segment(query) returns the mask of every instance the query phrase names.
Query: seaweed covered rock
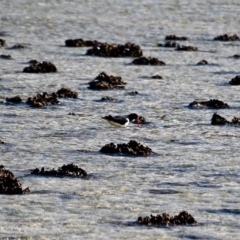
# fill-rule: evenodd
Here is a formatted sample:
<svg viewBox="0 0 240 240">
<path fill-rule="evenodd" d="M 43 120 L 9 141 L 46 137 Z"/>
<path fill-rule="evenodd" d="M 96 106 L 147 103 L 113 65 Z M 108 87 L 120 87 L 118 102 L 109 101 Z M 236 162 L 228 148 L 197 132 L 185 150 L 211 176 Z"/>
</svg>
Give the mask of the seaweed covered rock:
<svg viewBox="0 0 240 240">
<path fill-rule="evenodd" d="M 81 177 L 85 177 L 87 176 L 87 172 L 81 168 L 80 168 L 76 165 L 72 163 L 70 164 L 64 165 L 56 170 L 57 169 L 45 169 L 44 167 L 39 170 L 38 168 L 31 170 L 31 174 L 38 175 L 46 176 L 61 177 L 65 177 L 63 176 L 70 177 L 76 177 L 80 178 Z"/>
<path fill-rule="evenodd" d="M 154 216 L 155 215 L 152 215 L 144 217 L 139 217 L 137 221 L 138 224 L 143 225 L 163 226 L 182 225 L 192 225 L 197 223 L 193 216 L 186 211 L 183 211 L 178 214 L 179 215 L 171 216 L 166 213 L 158 214 Z"/>
<path fill-rule="evenodd" d="M 11 171 L 5 169 L 3 165 L 0 165 L 0 194 L 24 194 L 30 192 L 29 188 L 23 189 L 22 190 L 22 186 L 20 182 L 14 175 Z"/>
<path fill-rule="evenodd" d="M 64 88 L 60 88 L 62 89 L 59 89 L 56 93 L 59 98 L 76 98 L 78 97 L 78 93 L 70 90 L 71 89 Z"/>
<path fill-rule="evenodd" d="M 211 99 L 208 101 L 201 101 L 203 102 L 194 101 L 189 104 L 189 107 L 196 108 L 202 107 L 206 107 L 214 109 L 230 108 L 228 107 L 230 106 L 226 103 L 224 103 L 224 102 L 217 99 Z"/>
<path fill-rule="evenodd" d="M 173 40 L 174 41 L 178 41 L 176 40 L 181 41 L 185 41 L 189 39 L 186 37 L 181 37 L 174 35 L 167 35 L 165 38 L 165 40 L 172 41 Z"/>
<path fill-rule="evenodd" d="M 240 75 L 237 75 L 237 76 L 231 79 L 231 81 L 229 81 L 229 84 L 232 85 L 240 85 Z"/>
<path fill-rule="evenodd" d="M 93 55 L 103 57 L 138 57 L 142 56 L 142 51 L 139 45 L 137 45 L 133 43 L 128 42 L 123 45 L 119 44 L 99 43 L 95 45 L 90 49 L 87 50 L 86 55 Z"/>
<path fill-rule="evenodd" d="M 201 59 L 201 61 L 196 64 L 198 65 L 207 65 L 209 63 L 207 61 L 203 59 L 202 61 Z"/>
<path fill-rule="evenodd" d="M 114 154 L 119 153 L 132 155 L 147 156 L 152 154 L 152 149 L 145 145 L 138 142 L 134 140 L 130 140 L 127 144 L 117 144 L 113 143 L 107 144 L 101 148 L 100 152 L 110 154 Z"/>
<path fill-rule="evenodd" d="M 123 81 L 121 77 L 120 76 L 116 76 L 108 75 L 104 72 L 101 72 L 93 81 L 89 82 L 89 89 L 100 90 L 105 90 L 117 88 L 124 89 L 125 87 L 123 86 L 127 84 L 127 83 Z"/>
<path fill-rule="evenodd" d="M 191 46 L 187 46 L 181 45 L 180 47 L 180 45 L 174 50 L 179 51 L 196 51 L 199 49 L 196 47 Z"/>
<path fill-rule="evenodd" d="M 213 40 L 218 41 L 239 41 L 240 39 L 236 34 L 232 35 L 233 36 L 226 34 L 222 34 L 224 35 L 220 35 L 214 38 Z"/>
<path fill-rule="evenodd" d="M 163 44 L 160 43 L 156 46 L 161 47 L 172 48 L 176 48 L 180 46 L 179 44 L 173 41 L 169 41 Z"/>
<path fill-rule="evenodd" d="M 33 62 L 30 66 L 24 68 L 23 71 L 23 72 L 28 73 L 48 73 L 57 72 L 57 68 L 56 67 L 53 63 L 44 61 L 42 62 L 34 64 Z"/>
<path fill-rule="evenodd" d="M 0 55 L 0 58 L 3 59 L 8 59 L 6 60 L 12 59 L 11 55 Z"/>
<path fill-rule="evenodd" d="M 21 103 L 22 101 L 21 97 L 17 96 L 16 96 L 9 98 L 7 96 L 6 100 L 7 102 L 16 103 Z"/>
<path fill-rule="evenodd" d="M 94 46 L 98 44 L 99 44 L 101 43 L 95 40 L 94 41 L 90 40 L 84 40 L 80 38 L 78 39 L 69 39 L 65 40 L 65 43 L 66 47 L 89 47 Z"/>
<path fill-rule="evenodd" d="M 219 115 L 216 113 L 214 113 L 211 120 L 211 124 L 214 125 L 239 125 L 240 123 L 240 118 L 234 117 L 231 122 L 227 120 L 223 117 Z"/>
<path fill-rule="evenodd" d="M 45 92 L 41 94 L 37 94 L 36 96 L 30 97 L 28 99 L 26 103 L 33 107 L 42 107 L 48 105 L 55 105 L 59 104 L 58 98 L 56 93 L 49 93 Z"/>
<path fill-rule="evenodd" d="M 146 57 L 142 56 L 142 57 L 137 58 L 132 61 L 132 64 L 137 65 L 157 65 L 159 66 L 166 65 L 165 62 L 161 61 L 157 58 L 151 57 Z"/>
<path fill-rule="evenodd" d="M 0 39 L 0 48 L 2 46 L 6 46 L 6 41 L 4 39 Z"/>
</svg>

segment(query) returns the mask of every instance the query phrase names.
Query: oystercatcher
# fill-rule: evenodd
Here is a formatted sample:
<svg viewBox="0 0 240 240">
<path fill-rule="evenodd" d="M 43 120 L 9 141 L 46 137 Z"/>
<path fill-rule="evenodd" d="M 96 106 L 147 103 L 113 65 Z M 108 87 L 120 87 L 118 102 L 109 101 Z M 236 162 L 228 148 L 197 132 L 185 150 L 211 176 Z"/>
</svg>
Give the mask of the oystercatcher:
<svg viewBox="0 0 240 240">
<path fill-rule="evenodd" d="M 124 117 L 125 116 L 113 116 L 111 115 L 103 117 L 101 118 L 103 119 L 107 121 L 108 121 L 108 123 L 116 127 L 125 127 L 130 123 L 128 122 L 132 122 L 136 121 L 134 122 L 139 126 L 140 126 L 139 123 L 138 115 L 136 113 L 132 113 L 128 115 Z"/>
</svg>

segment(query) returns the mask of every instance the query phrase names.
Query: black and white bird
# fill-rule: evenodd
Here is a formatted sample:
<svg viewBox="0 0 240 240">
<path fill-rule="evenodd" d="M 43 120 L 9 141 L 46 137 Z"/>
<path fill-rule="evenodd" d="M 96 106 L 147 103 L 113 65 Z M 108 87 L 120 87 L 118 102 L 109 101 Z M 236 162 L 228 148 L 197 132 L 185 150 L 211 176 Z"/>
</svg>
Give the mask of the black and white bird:
<svg viewBox="0 0 240 240">
<path fill-rule="evenodd" d="M 132 113 L 126 116 L 114 116 L 110 115 L 102 117 L 102 119 L 106 120 L 106 121 L 113 126 L 118 127 L 126 127 L 129 123 L 130 122 L 134 122 L 135 120 L 135 123 L 139 126 L 140 126 L 139 123 L 139 118 L 138 120 L 139 116 L 135 113 Z"/>
</svg>

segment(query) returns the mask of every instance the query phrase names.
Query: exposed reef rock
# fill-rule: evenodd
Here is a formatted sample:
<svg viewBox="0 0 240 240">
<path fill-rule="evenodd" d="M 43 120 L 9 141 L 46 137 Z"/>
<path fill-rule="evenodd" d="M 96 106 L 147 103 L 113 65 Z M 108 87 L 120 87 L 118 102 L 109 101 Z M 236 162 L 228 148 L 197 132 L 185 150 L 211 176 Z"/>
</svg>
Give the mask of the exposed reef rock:
<svg viewBox="0 0 240 240">
<path fill-rule="evenodd" d="M 89 47 L 94 46 L 98 44 L 99 44 L 101 43 L 95 40 L 94 41 L 88 40 L 84 40 L 80 38 L 81 39 L 69 39 L 65 40 L 65 43 L 66 47 Z"/>
<path fill-rule="evenodd" d="M 0 144 L 4 144 L 6 143 L 0 140 Z"/>
<path fill-rule="evenodd" d="M 179 46 L 174 50 L 179 51 L 196 51 L 199 49 L 196 47 L 190 46 L 186 46 L 182 45 L 180 46 Z"/>
<path fill-rule="evenodd" d="M 229 106 L 226 102 L 225 104 L 224 102 L 217 99 L 211 99 L 208 101 L 201 101 L 203 102 L 194 101 L 189 104 L 189 107 L 196 108 L 203 107 L 207 107 L 212 109 L 216 109 L 229 108 Z"/>
<path fill-rule="evenodd" d="M 240 39 L 236 34 L 232 35 L 233 36 L 226 34 L 222 34 L 224 35 L 220 35 L 214 38 L 213 40 L 218 41 L 239 41 Z"/>
<path fill-rule="evenodd" d="M 233 55 L 233 58 L 238 59 L 240 59 L 240 54 L 237 54 Z"/>
<path fill-rule="evenodd" d="M 179 215 L 171 216 L 167 213 L 157 214 L 156 216 L 152 215 L 144 217 L 139 217 L 137 221 L 137 223 L 143 225 L 162 226 L 182 225 L 192 225 L 197 223 L 197 222 L 193 217 L 193 216 L 186 211 L 183 211 L 178 214 Z"/>
<path fill-rule="evenodd" d="M 231 79 L 231 81 L 229 81 L 229 84 L 232 85 L 240 85 L 240 75 L 237 75 L 237 76 Z"/>
<path fill-rule="evenodd" d="M 64 88 L 62 88 L 56 92 L 57 96 L 60 98 L 76 98 L 78 97 L 78 93 L 70 90 L 71 89 Z"/>
<path fill-rule="evenodd" d="M 12 49 L 21 49 L 26 48 L 24 45 L 20 44 L 16 44 L 11 47 L 9 48 Z"/>
<path fill-rule="evenodd" d="M 110 96 L 105 96 L 101 98 L 101 101 L 109 101 L 111 102 L 114 101 L 118 100 Z"/>
<path fill-rule="evenodd" d="M 125 88 L 124 85 L 128 84 L 124 82 L 120 76 L 114 76 L 108 75 L 104 72 L 103 72 L 99 74 L 93 81 L 89 82 L 89 89 L 100 90 L 105 90 L 117 88 L 119 89 L 123 89 Z"/>
<path fill-rule="evenodd" d="M 8 59 L 6 60 L 12 59 L 11 55 L 0 55 L 0 58 L 3 59 Z"/>
<path fill-rule="evenodd" d="M 21 103 L 22 101 L 21 97 L 17 96 L 14 97 L 8 98 L 6 98 L 7 103 L 8 102 L 17 103 Z"/>
<path fill-rule="evenodd" d="M 174 35 L 168 35 L 165 37 L 165 40 L 173 41 L 171 40 L 178 41 L 176 40 L 181 41 L 185 41 L 189 39 L 186 37 L 181 37 Z"/>
<path fill-rule="evenodd" d="M 209 63 L 207 61 L 203 59 L 202 61 L 201 59 L 201 61 L 196 64 L 198 65 L 207 65 Z"/>
<path fill-rule="evenodd" d="M 158 75 L 155 75 L 150 78 L 154 79 L 162 79 L 162 76 Z"/>
<path fill-rule="evenodd" d="M 49 93 L 45 92 L 41 94 L 37 94 L 36 96 L 30 97 L 28 99 L 26 103 L 33 107 L 37 107 L 39 108 L 48 105 L 55 105 L 59 104 L 58 98 L 56 93 Z"/>
<path fill-rule="evenodd" d="M 72 163 L 70 164 L 64 165 L 56 170 L 54 169 L 45 169 L 44 167 L 39 170 L 38 168 L 31 170 L 31 174 L 38 175 L 46 176 L 59 177 L 65 177 L 63 176 L 70 177 L 79 177 L 77 178 L 85 177 L 87 176 L 87 172 L 81 168 L 80 168 L 76 165 Z"/>
<path fill-rule="evenodd" d="M 42 61 L 44 62 L 36 63 L 37 64 L 31 63 L 31 65 L 29 66 L 24 68 L 23 71 L 23 72 L 28 73 L 48 73 L 57 72 L 57 68 L 56 67 L 53 63 L 49 62 Z"/>
<path fill-rule="evenodd" d="M 142 56 L 142 51 L 139 45 L 138 45 L 129 42 L 123 45 L 119 44 L 99 43 L 95 45 L 90 49 L 87 50 L 86 55 L 93 55 L 103 57 L 138 57 Z"/>
<path fill-rule="evenodd" d="M 160 43 L 156 46 L 160 47 L 173 48 L 176 48 L 180 46 L 179 44 L 173 41 L 169 41 L 165 43 L 164 44 Z"/>
<path fill-rule="evenodd" d="M 219 115 L 216 113 L 214 113 L 211 120 L 211 124 L 214 125 L 239 125 L 240 123 L 240 118 L 234 117 L 231 122 L 227 120 L 223 117 Z"/>
<path fill-rule="evenodd" d="M 6 41 L 4 39 L 0 39 L 0 48 L 2 46 L 6 46 Z"/>
<path fill-rule="evenodd" d="M 130 140 L 127 144 L 117 144 L 113 143 L 107 144 L 101 148 L 100 152 L 110 154 L 127 154 L 132 155 L 147 156 L 152 154 L 152 149 L 147 146 L 140 143 L 134 140 Z"/>
<path fill-rule="evenodd" d="M 0 165 L 0 194 L 24 194 L 30 192 L 29 188 L 23 189 L 22 190 L 22 186 L 20 182 L 14 175 L 11 171 L 5 169 L 3 165 Z"/>
<path fill-rule="evenodd" d="M 165 62 L 159 60 L 159 59 L 152 57 L 147 57 L 141 56 L 143 57 L 140 57 L 136 59 L 135 58 L 132 62 L 132 64 L 137 65 L 157 65 L 159 66 L 166 65 Z"/>
</svg>

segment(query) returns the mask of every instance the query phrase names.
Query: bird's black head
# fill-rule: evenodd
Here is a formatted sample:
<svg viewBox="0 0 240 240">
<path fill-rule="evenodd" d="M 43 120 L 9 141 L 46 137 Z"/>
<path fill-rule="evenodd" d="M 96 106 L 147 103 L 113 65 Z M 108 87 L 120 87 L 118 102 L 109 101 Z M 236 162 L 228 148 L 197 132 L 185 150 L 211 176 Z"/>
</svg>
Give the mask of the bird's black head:
<svg viewBox="0 0 240 240">
<path fill-rule="evenodd" d="M 128 115 L 129 121 L 132 122 L 134 120 L 138 119 L 139 116 L 135 113 L 132 113 Z"/>
</svg>

